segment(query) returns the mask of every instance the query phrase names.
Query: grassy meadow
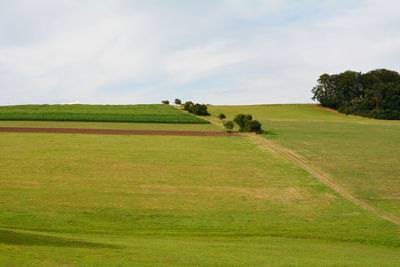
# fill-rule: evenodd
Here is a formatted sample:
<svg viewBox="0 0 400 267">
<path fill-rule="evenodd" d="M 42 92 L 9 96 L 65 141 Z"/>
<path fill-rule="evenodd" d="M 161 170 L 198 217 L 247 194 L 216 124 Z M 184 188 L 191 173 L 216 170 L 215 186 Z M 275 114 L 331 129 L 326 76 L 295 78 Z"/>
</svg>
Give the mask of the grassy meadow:
<svg viewBox="0 0 400 267">
<path fill-rule="evenodd" d="M 213 116 L 217 116 L 220 112 L 224 112 L 230 120 L 238 113 L 251 113 L 253 117 L 261 122 L 266 132 L 264 137 L 296 152 L 308 161 L 315 167 L 329 174 L 333 180 L 350 190 L 359 198 L 378 208 L 400 217 L 400 121 L 393 121 L 377 120 L 346 115 L 330 112 L 315 105 L 256 105 L 254 106 L 210 106 L 209 108 Z"/>
<path fill-rule="evenodd" d="M 396 266 L 400 261 L 400 227 L 380 218 L 345 199 L 305 171 L 271 152 L 261 149 L 247 137 L 215 137 L 96 135 L 74 134 L 0 133 L 0 266 L 258 266 Z M 375 169 L 368 165 L 372 152 L 377 153 L 382 161 L 397 163 L 396 147 L 398 124 L 343 116 L 308 106 L 285 105 L 279 106 L 224 107 L 210 106 L 212 116 L 222 111 L 230 117 L 239 112 L 250 113 L 262 122 L 268 133 L 265 137 L 295 151 L 336 179 L 360 197 L 374 193 L 385 201 L 363 198 L 378 207 L 396 213 L 397 200 L 384 198 L 395 192 L 397 165 L 376 164 Z M 149 124 L 84 122 L 40 122 L 2 121 L 0 126 L 60 127 L 87 128 L 146 129 L 146 125 L 152 129 L 167 130 L 175 124 Z M 215 130 L 216 125 L 202 125 L 192 126 L 183 124 L 178 127 L 211 127 Z M 353 146 L 344 152 L 339 150 L 349 144 L 340 142 L 351 142 Z M 371 174 L 379 170 L 385 174 L 378 178 Z M 373 142 L 378 142 L 382 149 L 378 150 Z M 344 133 L 356 135 L 352 138 L 346 137 Z M 346 172 L 346 177 L 339 176 L 340 172 Z M 326 155 L 328 147 L 332 153 Z"/>
<path fill-rule="evenodd" d="M 203 123 L 207 124 L 209 122 L 191 114 L 183 112 L 169 105 L 159 104 L 133 105 L 92 105 L 75 104 L 71 105 L 28 105 L 6 106 L 0 106 L 0 120 L 18 120 L 41 121 L 88 121 L 111 122 L 125 122 L 156 123 Z"/>
</svg>

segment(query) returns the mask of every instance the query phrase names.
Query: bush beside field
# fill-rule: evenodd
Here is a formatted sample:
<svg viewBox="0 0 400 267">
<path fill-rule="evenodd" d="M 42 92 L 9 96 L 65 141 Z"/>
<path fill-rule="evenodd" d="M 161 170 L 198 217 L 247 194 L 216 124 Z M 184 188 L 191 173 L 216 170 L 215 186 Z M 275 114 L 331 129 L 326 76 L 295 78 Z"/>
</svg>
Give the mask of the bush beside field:
<svg viewBox="0 0 400 267">
<path fill-rule="evenodd" d="M 185 113 L 171 106 L 160 104 L 136 105 L 87 105 L 76 104 L 72 105 L 32 105 L 4 106 L 0 107 L 0 120 L 16 120 L 61 121 L 86 121 L 119 122 L 134 122 L 169 123 L 193 123 L 208 124 L 209 122 L 193 115 Z"/>
</svg>

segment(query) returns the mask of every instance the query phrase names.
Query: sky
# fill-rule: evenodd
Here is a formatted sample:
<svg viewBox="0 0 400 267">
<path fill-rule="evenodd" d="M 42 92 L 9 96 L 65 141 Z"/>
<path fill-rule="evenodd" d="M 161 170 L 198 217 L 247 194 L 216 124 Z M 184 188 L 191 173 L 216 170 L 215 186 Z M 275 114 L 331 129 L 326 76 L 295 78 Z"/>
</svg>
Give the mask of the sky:
<svg viewBox="0 0 400 267">
<path fill-rule="evenodd" d="M 348 70 L 365 72 L 382 67 L 400 72 L 400 2 L 395 0 L 242 0 L 184 0 L 103 0 L 0 0 L 0 105 L 75 103 L 100 104 L 127 104 L 156 103 L 177 98 L 201 103 L 235 105 L 250 104 L 312 103 L 311 88 L 316 85 L 318 77 L 324 73 L 338 73 Z"/>
</svg>

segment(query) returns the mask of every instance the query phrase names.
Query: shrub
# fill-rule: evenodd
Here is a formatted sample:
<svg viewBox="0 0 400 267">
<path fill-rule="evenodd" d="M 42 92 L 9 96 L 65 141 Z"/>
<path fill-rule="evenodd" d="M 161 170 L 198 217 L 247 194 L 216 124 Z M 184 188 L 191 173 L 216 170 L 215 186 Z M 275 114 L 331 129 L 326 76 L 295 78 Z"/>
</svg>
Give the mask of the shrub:
<svg viewBox="0 0 400 267">
<path fill-rule="evenodd" d="M 250 120 L 248 121 L 247 121 L 245 126 L 244 131 L 249 132 L 262 133 L 261 124 L 259 121 L 255 120 Z"/>
<path fill-rule="evenodd" d="M 225 114 L 224 113 L 220 113 L 218 116 L 218 117 L 221 121 L 226 118 Z"/>
<path fill-rule="evenodd" d="M 252 120 L 252 115 L 248 114 L 237 114 L 234 119 L 233 121 L 237 124 L 238 124 L 239 128 L 240 131 L 244 131 L 245 127 L 247 122 Z"/>
<path fill-rule="evenodd" d="M 204 104 L 200 104 L 196 103 L 195 105 L 192 101 L 187 101 L 182 105 L 182 109 L 188 111 L 188 112 L 193 114 L 202 116 L 206 116 L 211 115 L 208 113 L 207 106 Z"/>
<path fill-rule="evenodd" d="M 369 113 L 369 117 L 371 117 L 377 119 L 396 120 L 400 120 L 400 112 L 395 110 L 382 110 L 374 109 Z"/>
<path fill-rule="evenodd" d="M 164 100 L 163 99 L 162 104 L 169 104 L 169 101 L 168 100 Z"/>
<path fill-rule="evenodd" d="M 192 101 L 189 101 L 185 102 L 182 106 L 183 110 L 190 111 L 191 107 L 194 105 Z"/>
<path fill-rule="evenodd" d="M 177 105 L 181 105 L 181 103 L 182 103 L 180 99 L 175 99 L 174 103 Z"/>
<path fill-rule="evenodd" d="M 195 104 L 190 108 L 189 112 L 193 114 L 202 116 L 206 116 L 211 115 L 208 113 L 207 106 L 204 104 Z"/>
<path fill-rule="evenodd" d="M 225 121 L 223 124 L 223 125 L 227 130 L 228 132 L 232 132 L 232 130 L 234 127 L 234 122 L 232 121 Z"/>
</svg>

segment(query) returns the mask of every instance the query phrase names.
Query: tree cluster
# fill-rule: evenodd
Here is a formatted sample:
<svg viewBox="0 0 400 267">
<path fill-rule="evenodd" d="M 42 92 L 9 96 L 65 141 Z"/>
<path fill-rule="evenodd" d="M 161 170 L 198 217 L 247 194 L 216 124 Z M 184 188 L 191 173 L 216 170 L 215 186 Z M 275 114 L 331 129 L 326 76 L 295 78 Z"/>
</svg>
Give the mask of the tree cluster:
<svg viewBox="0 0 400 267">
<path fill-rule="evenodd" d="M 208 105 L 196 103 L 195 105 L 192 101 L 188 101 L 183 104 L 182 105 L 182 109 L 187 111 L 190 113 L 197 115 L 204 116 L 208 116 L 210 115 L 207 108 L 207 106 Z"/>
<path fill-rule="evenodd" d="M 190 113 L 197 115 L 204 116 L 208 116 L 210 115 L 208 112 L 207 105 L 203 104 L 197 104 L 199 103 L 194 104 L 192 101 L 188 101 L 182 104 L 182 102 L 181 100 L 176 98 L 174 101 L 175 104 L 182 107 L 182 109 L 187 111 Z M 168 100 L 164 100 L 163 99 L 162 104 L 169 104 L 169 102 Z"/>
<path fill-rule="evenodd" d="M 256 120 L 253 120 L 251 114 L 238 114 L 234 117 L 233 121 L 239 126 L 239 131 L 242 132 L 249 132 L 262 133 L 261 124 L 261 123 Z"/>
<path fill-rule="evenodd" d="M 330 74 L 324 74 L 319 77 L 317 85 L 311 90 L 314 95 L 312 99 L 319 101 L 321 105 L 335 109 L 346 114 L 352 114 L 380 119 L 400 119 L 400 75 L 398 72 L 385 69 L 377 69 L 363 74 L 360 72 L 348 71 L 338 74 L 328 75 Z"/>
<path fill-rule="evenodd" d="M 225 121 L 223 124 L 225 128 L 226 128 L 228 132 L 231 132 L 234 127 L 234 123 L 236 123 L 239 127 L 239 131 L 242 132 L 250 132 L 261 133 L 263 132 L 261 128 L 262 126 L 260 122 L 252 119 L 252 115 L 250 114 L 238 114 L 234 117 L 233 121 Z M 221 119 L 221 121 L 225 118 L 226 118 L 225 114 L 221 113 L 217 116 Z"/>
</svg>

